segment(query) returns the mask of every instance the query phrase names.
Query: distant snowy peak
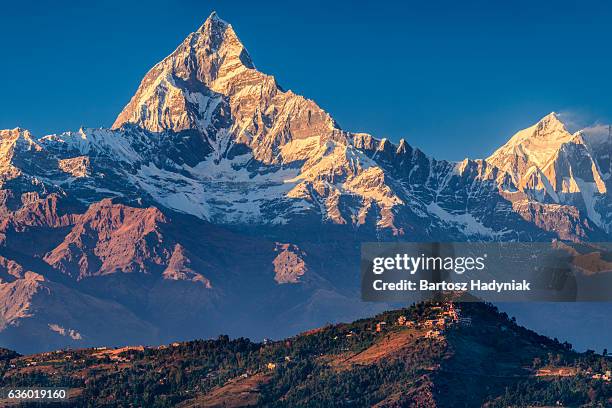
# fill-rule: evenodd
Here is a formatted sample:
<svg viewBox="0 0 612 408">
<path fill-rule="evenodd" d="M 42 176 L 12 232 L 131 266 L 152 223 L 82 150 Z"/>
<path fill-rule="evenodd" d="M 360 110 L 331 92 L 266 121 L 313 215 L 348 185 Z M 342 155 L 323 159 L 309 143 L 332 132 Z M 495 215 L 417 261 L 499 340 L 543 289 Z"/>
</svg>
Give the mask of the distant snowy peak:
<svg viewBox="0 0 612 408">
<path fill-rule="evenodd" d="M 493 153 L 487 160 L 487 161 L 508 172 L 517 180 L 521 175 L 528 171 L 531 166 L 544 167 L 559 149 L 561 145 L 570 141 L 574 137 L 572 135 L 554 112 L 552 112 L 534 125 L 518 132 L 505 144 Z"/>
<path fill-rule="evenodd" d="M 603 134 L 602 129 L 581 131 L 571 134 L 553 111 L 536 124 L 515 134 L 509 141 L 485 161 L 500 169 L 511 177 L 514 188 L 528 195 L 530 199 L 540 202 L 575 206 L 596 225 L 609 233 L 612 229 L 612 218 L 610 214 L 611 201 L 608 192 L 611 187 L 607 181 L 610 165 L 609 142 Z"/>
</svg>

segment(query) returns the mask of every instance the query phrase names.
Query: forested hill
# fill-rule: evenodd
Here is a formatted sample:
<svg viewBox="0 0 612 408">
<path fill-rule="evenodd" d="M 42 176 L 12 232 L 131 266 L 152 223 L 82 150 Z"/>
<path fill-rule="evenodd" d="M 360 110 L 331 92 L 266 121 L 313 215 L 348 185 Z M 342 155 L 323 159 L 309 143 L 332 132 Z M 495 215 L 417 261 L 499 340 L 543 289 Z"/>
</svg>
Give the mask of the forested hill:
<svg viewBox="0 0 612 408">
<path fill-rule="evenodd" d="M 612 385 L 608 377 L 612 359 L 594 352 L 576 353 L 569 345 L 537 334 L 519 326 L 509 317 L 491 305 L 479 303 L 426 303 L 345 324 L 331 325 L 280 341 L 257 343 L 242 338 L 230 340 L 226 335 L 214 340 L 199 340 L 152 348 L 140 346 L 111 349 L 104 348 L 60 351 L 20 357 L 7 351 L 2 354 L 2 386 L 61 386 L 70 388 L 71 402 L 60 406 L 155 407 L 233 407 L 254 405 L 274 407 L 314 406 L 441 407 L 574 406 L 612 406 Z"/>
</svg>

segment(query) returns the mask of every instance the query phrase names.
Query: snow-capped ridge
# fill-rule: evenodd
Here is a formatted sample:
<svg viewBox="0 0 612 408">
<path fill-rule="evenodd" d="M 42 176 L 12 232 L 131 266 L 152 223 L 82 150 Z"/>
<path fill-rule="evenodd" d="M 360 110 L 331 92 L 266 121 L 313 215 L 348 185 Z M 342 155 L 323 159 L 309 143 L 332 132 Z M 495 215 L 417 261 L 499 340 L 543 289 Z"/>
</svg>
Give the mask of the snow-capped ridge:
<svg viewBox="0 0 612 408">
<path fill-rule="evenodd" d="M 383 233 L 424 237 L 504 239 L 511 224 L 516 230 L 528 230 L 529 238 L 554 233 L 557 224 L 549 220 L 564 218 L 569 226 L 557 236 L 572 240 L 590 233 L 574 225 L 580 222 L 573 209 L 578 208 L 604 230 L 610 229 L 605 213 L 608 186 L 602 167 L 602 154 L 580 134 L 571 134 L 554 112 L 518 133 L 486 160 L 466 159 L 457 163 L 434 159 L 401 139 L 397 144 L 365 133 L 353 133 L 342 130 L 331 116 L 311 100 L 279 87 L 274 77 L 258 71 L 231 25 L 213 13 L 170 54 L 148 72 L 111 129 L 82 129 L 44 137 L 34 142 L 43 153 L 6 169 L 34 176 L 37 183 L 62 189 L 86 205 L 108 197 L 120 197 L 124 202 L 156 206 L 192 215 L 213 223 L 238 225 L 333 224 Z M 42 171 L 38 163 L 43 163 L 53 171 Z"/>
<path fill-rule="evenodd" d="M 554 111 L 544 117 L 534 125 L 518 132 L 510 138 L 508 142 L 494 152 L 487 160 L 514 173 L 521 171 L 521 167 L 525 167 L 530 164 L 535 164 L 541 168 L 559 148 L 562 144 L 571 140 L 573 136 Z M 508 162 L 509 157 L 512 161 Z"/>
<path fill-rule="evenodd" d="M 511 177 L 513 187 L 526 194 L 533 200 L 575 206 L 587 216 L 596 225 L 609 232 L 612 228 L 609 218 L 606 214 L 610 201 L 607 171 L 610 166 L 609 156 L 606 145 L 600 141 L 601 135 L 591 136 L 588 131 L 571 132 L 553 111 L 534 125 L 518 132 L 505 144 L 494 152 L 486 161 Z"/>
</svg>

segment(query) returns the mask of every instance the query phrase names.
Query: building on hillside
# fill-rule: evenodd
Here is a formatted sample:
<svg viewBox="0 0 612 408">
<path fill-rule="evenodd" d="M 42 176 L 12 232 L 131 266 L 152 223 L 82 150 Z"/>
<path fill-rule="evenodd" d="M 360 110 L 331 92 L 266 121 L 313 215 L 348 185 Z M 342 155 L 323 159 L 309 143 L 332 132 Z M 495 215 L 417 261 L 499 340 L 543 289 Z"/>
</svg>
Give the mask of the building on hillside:
<svg viewBox="0 0 612 408">
<path fill-rule="evenodd" d="M 442 314 L 444 318 L 448 321 L 453 322 L 457 322 L 459 317 L 457 310 L 452 303 L 448 306 L 448 307 Z"/>
<path fill-rule="evenodd" d="M 445 326 L 445 322 L 444 318 L 440 318 L 438 319 L 434 319 L 426 320 L 424 323 L 424 327 L 429 328 L 437 327 L 440 328 L 444 328 Z"/>
<path fill-rule="evenodd" d="M 440 337 L 442 334 L 442 332 L 438 330 L 430 330 L 426 332 L 425 337 L 427 338 L 431 338 L 435 339 Z"/>
</svg>

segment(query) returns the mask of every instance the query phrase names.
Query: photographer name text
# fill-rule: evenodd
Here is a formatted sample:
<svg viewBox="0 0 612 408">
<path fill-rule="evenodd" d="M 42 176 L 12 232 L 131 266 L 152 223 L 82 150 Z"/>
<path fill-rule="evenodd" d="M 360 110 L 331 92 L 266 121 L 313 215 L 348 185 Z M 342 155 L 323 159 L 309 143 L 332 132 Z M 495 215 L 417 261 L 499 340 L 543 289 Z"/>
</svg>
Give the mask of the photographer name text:
<svg viewBox="0 0 612 408">
<path fill-rule="evenodd" d="M 415 281 L 406 279 L 394 282 L 386 282 L 382 280 L 374 280 L 371 285 L 375 291 L 467 291 L 500 292 L 521 292 L 530 291 L 531 282 L 526 280 L 518 281 L 513 280 L 508 282 L 473 280 L 465 282 L 451 282 L 447 281 L 433 282 L 423 279 Z"/>
</svg>

